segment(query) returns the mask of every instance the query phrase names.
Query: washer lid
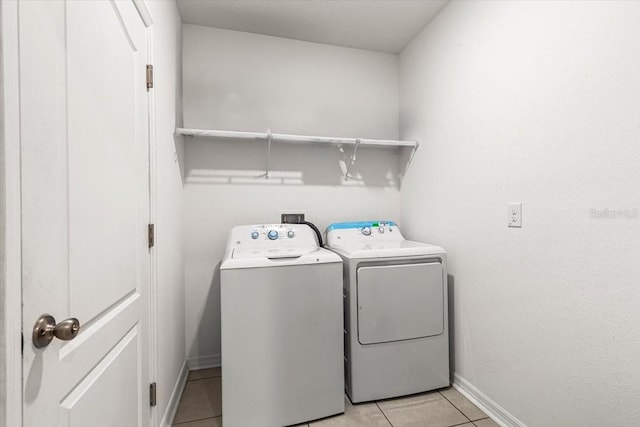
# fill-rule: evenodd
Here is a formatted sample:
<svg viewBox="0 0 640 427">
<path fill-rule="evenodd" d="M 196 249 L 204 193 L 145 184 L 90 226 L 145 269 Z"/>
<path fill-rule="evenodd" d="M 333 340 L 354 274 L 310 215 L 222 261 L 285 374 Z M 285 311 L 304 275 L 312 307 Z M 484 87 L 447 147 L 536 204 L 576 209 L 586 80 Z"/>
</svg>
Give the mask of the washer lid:
<svg viewBox="0 0 640 427">
<path fill-rule="evenodd" d="M 251 248 L 250 247 L 238 248 L 233 249 L 232 258 L 235 259 L 260 258 L 268 258 L 272 259 L 283 258 L 296 258 L 319 250 L 317 246 L 309 246 L 307 247 L 274 247 L 270 248 L 266 247 L 258 248 L 255 247 Z"/>
<path fill-rule="evenodd" d="M 269 267 L 290 266 L 311 264 L 334 263 L 341 263 L 342 261 L 338 255 L 325 249 L 321 248 L 317 247 L 281 248 L 234 248 L 230 257 L 226 258 L 221 265 L 220 270 L 254 268 Z"/>
<path fill-rule="evenodd" d="M 357 242 L 359 243 L 337 244 L 328 248 L 348 258 L 356 258 L 360 259 L 373 258 L 402 257 L 433 255 L 442 255 L 447 253 L 444 249 L 438 246 L 406 240 L 399 241 L 383 241 L 367 243 Z"/>
</svg>

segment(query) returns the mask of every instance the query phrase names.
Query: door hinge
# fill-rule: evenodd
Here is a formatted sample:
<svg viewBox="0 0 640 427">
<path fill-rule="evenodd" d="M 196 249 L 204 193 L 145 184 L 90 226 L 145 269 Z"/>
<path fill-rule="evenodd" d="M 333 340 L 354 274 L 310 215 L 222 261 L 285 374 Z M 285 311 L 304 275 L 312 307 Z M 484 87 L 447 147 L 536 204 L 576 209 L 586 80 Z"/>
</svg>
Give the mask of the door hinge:
<svg viewBox="0 0 640 427">
<path fill-rule="evenodd" d="M 157 403 L 156 398 L 156 388 L 157 390 L 156 382 L 154 382 L 150 384 L 150 390 L 149 388 L 150 394 L 150 406 L 152 407 L 156 406 Z"/>
<path fill-rule="evenodd" d="M 146 82 L 147 90 L 153 88 L 153 65 L 147 63 L 146 68 Z"/>
<path fill-rule="evenodd" d="M 155 241 L 155 235 L 154 228 L 154 224 L 148 224 L 148 247 L 150 248 L 154 247 Z"/>
</svg>

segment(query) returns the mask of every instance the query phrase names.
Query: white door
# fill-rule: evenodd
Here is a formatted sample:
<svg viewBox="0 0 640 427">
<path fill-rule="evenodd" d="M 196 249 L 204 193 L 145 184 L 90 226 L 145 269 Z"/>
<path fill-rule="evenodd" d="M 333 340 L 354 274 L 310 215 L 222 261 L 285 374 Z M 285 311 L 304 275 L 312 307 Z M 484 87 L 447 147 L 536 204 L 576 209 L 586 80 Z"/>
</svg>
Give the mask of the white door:
<svg viewBox="0 0 640 427">
<path fill-rule="evenodd" d="M 19 3 L 20 89 L 22 161 L 23 311 L 24 348 L 23 365 L 23 414 L 25 427 L 73 426 L 78 427 L 129 427 L 149 425 L 148 303 L 150 256 L 146 238 L 149 213 L 148 114 L 145 72 L 147 57 L 147 32 L 131 1 L 24 1 Z M 35 348 L 30 331 L 37 318 L 46 312 L 59 322 L 72 316 L 79 319 L 82 328 L 74 340 L 53 339 L 47 348 Z"/>
</svg>

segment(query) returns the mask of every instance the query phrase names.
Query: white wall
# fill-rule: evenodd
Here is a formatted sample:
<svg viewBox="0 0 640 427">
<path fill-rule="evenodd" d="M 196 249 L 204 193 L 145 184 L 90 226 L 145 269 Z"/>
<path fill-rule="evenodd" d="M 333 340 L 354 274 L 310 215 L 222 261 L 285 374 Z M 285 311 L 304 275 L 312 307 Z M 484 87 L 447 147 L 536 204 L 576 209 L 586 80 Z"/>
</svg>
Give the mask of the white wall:
<svg viewBox="0 0 640 427">
<path fill-rule="evenodd" d="M 153 20 L 154 82 L 153 92 L 155 108 L 156 140 L 156 203 L 155 226 L 157 293 L 156 308 L 159 322 L 158 327 L 157 357 L 158 375 L 156 379 L 158 386 L 157 407 L 160 422 L 166 414 L 171 394 L 179 378 L 186 356 L 184 340 L 185 318 L 183 231 L 183 187 L 181 165 L 184 155 L 182 137 L 174 137 L 175 127 L 182 125 L 181 90 L 181 22 L 175 1 L 146 1 Z M 177 400 L 182 390 L 178 390 Z"/>
<path fill-rule="evenodd" d="M 345 182 L 342 178 L 344 165 L 342 154 L 334 147 L 306 147 L 274 144 L 271 164 L 272 172 L 270 179 L 254 178 L 265 170 L 267 144 L 254 142 L 217 142 L 196 138 L 186 141 L 185 229 L 187 329 L 187 350 L 192 367 L 219 363 L 220 344 L 219 315 L 219 275 L 217 267 L 223 254 L 228 232 L 233 225 L 278 222 L 282 210 L 306 211 L 308 219 L 322 228 L 334 221 L 373 218 L 398 218 L 400 201 L 397 179 L 399 165 L 397 152 L 382 150 L 360 149 L 354 172 L 360 179 Z M 394 138 L 398 137 L 397 56 L 246 33 L 184 24 L 183 43 L 184 121 L 187 128 L 227 129 L 265 132 L 269 127 L 273 132 L 336 136 Z"/>
<path fill-rule="evenodd" d="M 402 222 L 407 236 L 447 247 L 454 290 L 455 371 L 528 426 L 633 426 L 640 420 L 640 216 L 640 2 L 477 2 L 452 2 L 400 55 L 401 136 L 423 141 L 402 189 Z M 514 200 L 523 202 L 523 229 L 506 229 L 506 203 Z M 592 219 L 592 209 L 629 209 L 630 218 Z"/>
</svg>

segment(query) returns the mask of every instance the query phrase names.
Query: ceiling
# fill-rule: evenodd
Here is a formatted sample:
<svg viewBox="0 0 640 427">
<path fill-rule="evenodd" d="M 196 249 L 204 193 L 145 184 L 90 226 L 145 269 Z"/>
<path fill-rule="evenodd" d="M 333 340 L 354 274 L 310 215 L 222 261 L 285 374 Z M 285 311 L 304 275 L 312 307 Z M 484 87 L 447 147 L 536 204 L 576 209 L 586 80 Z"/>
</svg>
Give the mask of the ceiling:
<svg viewBox="0 0 640 427">
<path fill-rule="evenodd" d="M 429 23 L 448 2 L 448 0 L 177 0 L 178 6 L 183 22 L 187 23 L 307 41 L 383 52 L 398 53 Z"/>
</svg>

